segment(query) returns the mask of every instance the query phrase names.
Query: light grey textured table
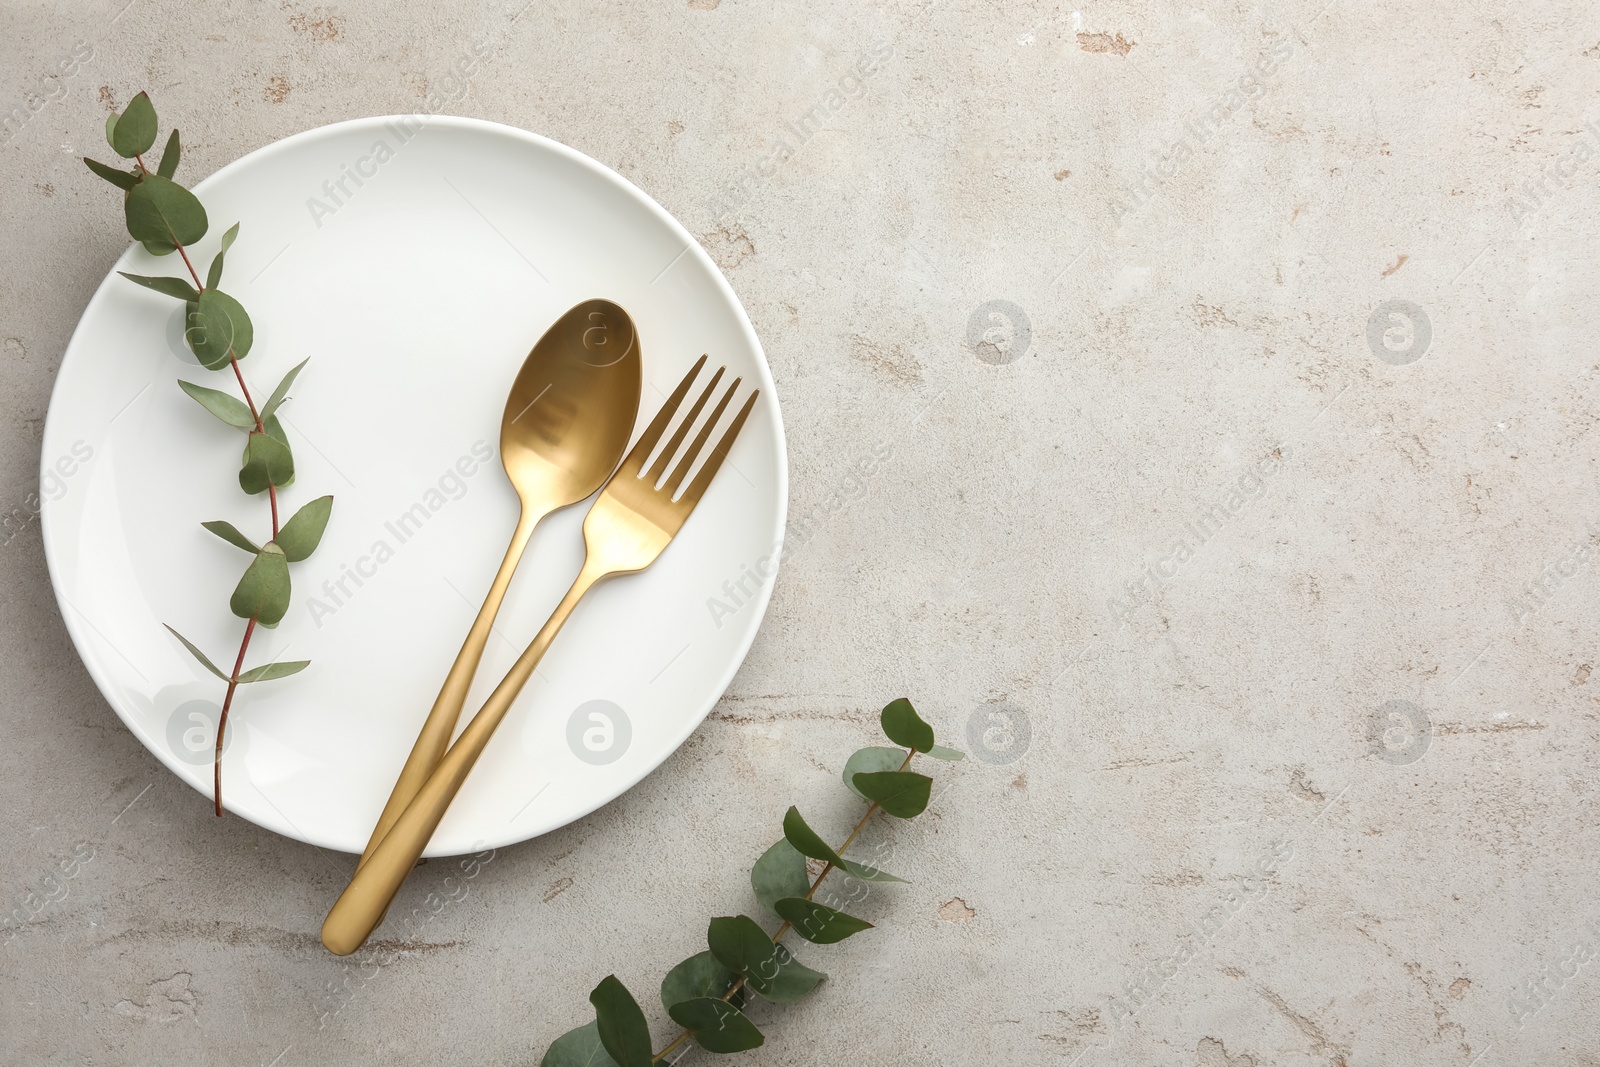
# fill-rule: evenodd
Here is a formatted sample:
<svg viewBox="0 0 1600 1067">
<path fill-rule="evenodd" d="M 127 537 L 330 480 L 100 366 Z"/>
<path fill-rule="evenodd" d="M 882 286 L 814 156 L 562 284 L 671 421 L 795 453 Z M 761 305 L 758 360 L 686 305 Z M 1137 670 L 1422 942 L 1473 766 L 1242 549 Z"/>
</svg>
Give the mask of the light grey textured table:
<svg viewBox="0 0 1600 1067">
<path fill-rule="evenodd" d="M 829 3 L 788 9 L 736 0 L 673 0 L 632 11 L 582 2 L 235 4 L 110 0 L 58 5 L 10 1 L 0 15 L 4 349 L 0 365 L 0 693 L 0 889 L 25 916 L 0 949 L 0 1061 L 19 1064 L 528 1063 L 588 1013 L 587 990 L 614 970 L 662 1024 L 654 983 L 700 943 L 706 917 L 753 907 L 745 873 L 795 801 L 837 831 L 855 809 L 836 776 L 888 697 L 907 693 L 972 758 L 952 769 L 929 817 L 872 831 L 912 881 L 862 905 L 878 930 L 808 956 L 833 976 L 804 1004 L 755 1010 L 770 1039 L 748 1064 L 1498 1065 L 1600 1063 L 1595 744 L 1600 727 L 1596 380 L 1600 13 L 1584 3 L 1202 4 Z M 505 851 L 420 933 L 343 962 L 324 954 L 315 932 L 351 861 L 212 814 L 121 726 L 79 665 L 49 588 L 34 509 L 41 429 L 56 365 L 87 299 L 125 243 L 114 196 L 76 160 L 103 149 L 103 116 L 143 88 L 184 129 L 191 179 L 287 134 L 351 116 L 437 110 L 495 119 L 558 138 L 618 170 L 679 216 L 724 269 L 765 342 L 788 425 L 793 545 L 760 638 L 724 700 L 682 751 L 621 800 L 559 833 Z M 446 872 L 414 876 L 398 906 L 417 907 Z M 40 908 L 49 873 L 65 860 L 74 876 Z M 78 46 L 93 52 L 69 78 L 46 78 Z"/>
</svg>

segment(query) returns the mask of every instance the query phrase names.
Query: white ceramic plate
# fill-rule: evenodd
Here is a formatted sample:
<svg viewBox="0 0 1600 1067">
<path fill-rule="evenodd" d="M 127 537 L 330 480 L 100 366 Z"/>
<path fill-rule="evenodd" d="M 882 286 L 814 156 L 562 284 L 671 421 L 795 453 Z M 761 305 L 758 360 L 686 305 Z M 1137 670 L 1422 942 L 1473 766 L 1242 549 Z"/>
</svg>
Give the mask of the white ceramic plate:
<svg viewBox="0 0 1600 1067">
<path fill-rule="evenodd" d="M 293 567 L 294 605 L 277 630 L 257 631 L 246 665 L 307 657 L 313 666 L 289 679 L 242 687 L 229 720 L 223 796 L 230 812 L 305 842 L 359 853 L 503 553 L 518 507 L 495 452 L 506 392 L 533 342 L 568 307 L 591 296 L 613 299 L 633 315 L 643 350 L 644 384 L 636 434 L 701 352 L 763 390 L 761 400 L 718 478 L 676 540 L 649 571 L 600 585 L 576 611 L 439 828 L 428 855 L 449 855 L 521 841 L 573 821 L 629 789 L 673 752 L 712 709 L 747 652 L 766 608 L 784 524 L 787 472 L 780 413 L 763 351 L 733 291 L 689 233 L 644 193 L 604 166 L 547 138 L 480 120 L 417 117 L 349 121 L 293 136 L 244 157 L 197 185 L 212 230 L 191 254 L 203 276 L 226 226 L 242 222 L 222 283 L 252 314 L 257 338 L 241 369 L 260 399 L 294 363 L 311 357 L 281 415 L 296 452 L 297 482 L 283 494 L 288 511 L 325 492 L 336 496 L 333 519 L 315 556 Z M 162 627 L 171 623 L 225 668 L 232 662 L 243 629 L 227 601 L 248 557 L 199 528 L 202 520 L 225 519 L 264 540 L 266 498 L 243 495 L 236 482 L 242 439 L 177 389 L 177 377 L 232 389 L 231 374 L 203 371 L 181 343 L 181 305 L 110 274 L 90 302 L 61 363 L 42 444 L 44 550 L 67 628 L 100 690 L 128 727 L 165 765 L 210 798 L 212 730 L 222 689 Z M 550 517 L 533 536 L 481 666 L 466 715 L 476 709 L 559 599 L 581 564 L 583 504 Z M 134 245 L 115 266 L 136 274 L 183 274 L 178 256 L 155 258 Z"/>
</svg>

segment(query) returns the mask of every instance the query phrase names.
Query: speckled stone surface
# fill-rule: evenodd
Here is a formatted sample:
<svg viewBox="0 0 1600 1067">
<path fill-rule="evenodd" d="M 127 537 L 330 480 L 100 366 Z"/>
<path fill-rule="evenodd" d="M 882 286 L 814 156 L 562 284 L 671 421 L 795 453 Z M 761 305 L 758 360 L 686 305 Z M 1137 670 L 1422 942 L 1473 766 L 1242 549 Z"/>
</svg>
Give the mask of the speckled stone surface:
<svg viewBox="0 0 1600 1067">
<path fill-rule="evenodd" d="M 740 1061 L 755 1064 L 1411 1065 L 1600 1064 L 1600 906 L 1596 906 L 1600 448 L 1596 419 L 1600 144 L 1600 11 L 1582 3 L 1007 4 L 952 0 L 782 6 L 741 1 L 340 3 L 8 2 L 0 12 L 2 348 L 0 367 L 0 886 L 10 902 L 0 954 L 0 1061 L 9 1064 L 527 1064 L 588 1013 L 588 989 L 614 971 L 669 1033 L 653 991 L 668 966 L 701 947 L 705 918 L 755 907 L 745 874 L 796 802 L 836 837 L 860 808 L 837 782 L 844 757 L 874 737 L 876 707 L 904 692 L 972 759 L 948 769 L 928 817 L 872 829 L 864 841 L 912 883 L 875 890 L 856 909 L 879 929 L 803 956 L 832 975 L 805 1003 L 752 1009 L 769 1041 Z M 41 429 L 57 364 L 85 303 L 125 243 L 114 196 L 75 157 L 103 150 L 103 119 L 142 88 L 183 125 L 191 179 L 289 133 L 363 115 L 437 110 L 494 119 L 556 138 L 619 170 L 681 219 L 724 269 L 766 345 L 788 425 L 792 551 L 760 637 L 726 697 L 685 747 L 627 796 L 565 830 L 499 853 L 433 915 L 450 864 L 423 867 L 395 907 L 428 919 L 343 962 L 322 951 L 316 929 L 353 862 L 211 813 L 120 725 L 78 662 L 51 594 L 36 521 Z"/>
</svg>

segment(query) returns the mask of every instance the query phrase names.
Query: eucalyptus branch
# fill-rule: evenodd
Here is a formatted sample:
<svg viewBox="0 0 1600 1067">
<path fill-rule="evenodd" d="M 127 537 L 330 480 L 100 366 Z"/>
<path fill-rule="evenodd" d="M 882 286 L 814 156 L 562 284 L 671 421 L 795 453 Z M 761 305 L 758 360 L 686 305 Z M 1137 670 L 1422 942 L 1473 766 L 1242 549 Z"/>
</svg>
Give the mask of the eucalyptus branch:
<svg viewBox="0 0 1600 1067">
<path fill-rule="evenodd" d="M 848 849 L 881 806 L 874 800 L 843 843 L 835 851 L 841 854 Z M 693 1032 L 686 1027 L 671 1042 L 653 1056 L 652 1063 L 666 1061 L 669 1055 L 693 1037 Z M 801 900 L 811 900 L 825 878 L 837 867 L 831 862 L 826 862 Z M 719 998 L 722 1002 L 728 1002 L 746 986 L 747 977 L 741 974 L 730 989 Z M 772 935 L 771 939 L 774 944 L 780 943 L 783 937 L 794 925 L 786 919 Z M 905 771 L 910 765 L 916 753 L 913 749 L 908 752 L 897 770 Z"/>
<path fill-rule="evenodd" d="M 248 622 L 241 641 L 219 715 L 216 734 L 214 765 L 214 798 L 215 814 L 220 817 L 223 813 L 221 795 L 221 761 L 225 741 L 227 720 L 238 684 L 244 658 L 254 631 L 257 619 L 253 616 Z M 228 354 L 229 362 L 254 422 L 256 431 L 265 432 L 260 415 L 238 363 L 237 355 L 230 343 Z M 204 287 L 183 244 L 174 237 L 172 243 L 182 259 L 198 292 L 204 292 Z M 268 491 L 273 539 L 279 535 L 279 521 L 275 486 L 269 484 Z M 134 157 L 139 168 L 141 180 L 151 175 L 140 153 Z"/>
<path fill-rule="evenodd" d="M 155 257 L 179 253 L 190 279 L 122 274 L 132 282 L 185 302 L 185 341 L 206 370 L 231 369 L 244 402 L 227 393 L 180 379 L 180 388 L 228 426 L 247 434 L 238 484 L 248 495 L 267 493 L 271 536 L 259 546 L 227 521 L 202 522 L 203 528 L 253 556 L 229 600 L 232 613 L 247 621 L 231 673 L 225 674 L 196 646 L 171 627 L 166 627 L 210 673 L 227 683 L 217 722 L 214 763 L 214 813 L 222 816 L 221 762 L 228 718 L 238 686 L 288 676 L 306 668 L 310 661 L 276 661 L 245 670 L 244 660 L 257 626 L 275 627 L 286 614 L 292 596 L 288 564 L 306 559 L 319 543 L 331 513 L 331 495 L 309 501 L 280 526 L 278 493 L 294 482 L 294 462 L 291 446 L 275 413 L 305 362 L 288 371 L 265 404 L 258 407 L 239 365 L 253 343 L 253 326 L 242 304 L 219 288 L 226 254 L 240 231 L 237 223 L 225 232 L 203 282 L 188 252 L 210 229 L 203 205 L 189 190 L 172 180 L 182 156 L 179 133 L 172 129 L 156 170 L 150 171 L 143 158 L 157 136 L 157 115 L 146 93 L 139 93 L 122 113 L 109 115 L 105 136 L 119 157 L 133 160 L 137 170 L 125 171 L 85 158 L 89 170 L 124 191 L 125 222 L 130 235 Z"/>
<path fill-rule="evenodd" d="M 859 750 L 845 763 L 844 782 L 870 805 L 840 847 L 829 847 L 792 806 L 783 819 L 784 838 L 766 851 L 752 869 L 751 884 L 760 903 L 783 921 L 770 936 L 748 915 L 711 919 L 707 934 L 708 950 L 686 959 L 671 970 L 661 984 L 661 1000 L 669 1015 L 683 1029 L 658 1052 L 653 1053 L 648 1024 L 634 997 L 614 975 L 607 977 L 589 994 L 597 1019 L 558 1038 L 545 1053 L 540 1067 L 648 1067 L 663 1062 L 692 1039 L 708 1052 L 729 1053 L 760 1047 L 766 1038 L 742 1010 L 751 991 L 769 1001 L 784 1003 L 805 997 L 827 976 L 800 964 L 781 942 L 791 930 L 809 942 L 830 945 L 871 927 L 870 923 L 813 900 L 827 875 L 840 868 L 864 883 L 902 880 L 879 869 L 843 857 L 878 811 L 907 820 L 923 813 L 931 798 L 932 778 L 907 770 L 918 753 L 945 760 L 961 759 L 963 754 L 937 745 L 933 730 L 904 698 L 889 703 L 880 715 L 883 731 L 900 748 L 874 747 Z M 824 863 L 814 880 L 807 874 L 807 858 Z"/>
</svg>

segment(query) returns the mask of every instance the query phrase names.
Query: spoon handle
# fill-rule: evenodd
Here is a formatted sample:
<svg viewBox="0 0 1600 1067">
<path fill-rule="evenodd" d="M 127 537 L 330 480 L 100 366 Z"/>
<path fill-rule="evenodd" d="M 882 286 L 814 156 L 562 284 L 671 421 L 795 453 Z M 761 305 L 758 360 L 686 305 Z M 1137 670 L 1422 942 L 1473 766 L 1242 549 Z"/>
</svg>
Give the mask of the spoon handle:
<svg viewBox="0 0 1600 1067">
<path fill-rule="evenodd" d="M 409 806 L 405 808 L 386 837 L 374 848 L 366 864 L 359 867 L 324 922 L 321 933 L 323 944 L 335 954 L 346 955 L 358 949 L 382 920 L 396 893 L 419 859 L 454 798 L 528 679 L 579 601 L 606 572 L 587 563 L 549 619 L 419 789 Z"/>
<path fill-rule="evenodd" d="M 448 747 L 506 591 L 534 528 L 543 517 L 542 513 L 525 504 L 521 510 L 517 526 L 500 568 L 426 719 L 363 853 L 358 867 L 365 865 L 435 768 Z"/>
</svg>

